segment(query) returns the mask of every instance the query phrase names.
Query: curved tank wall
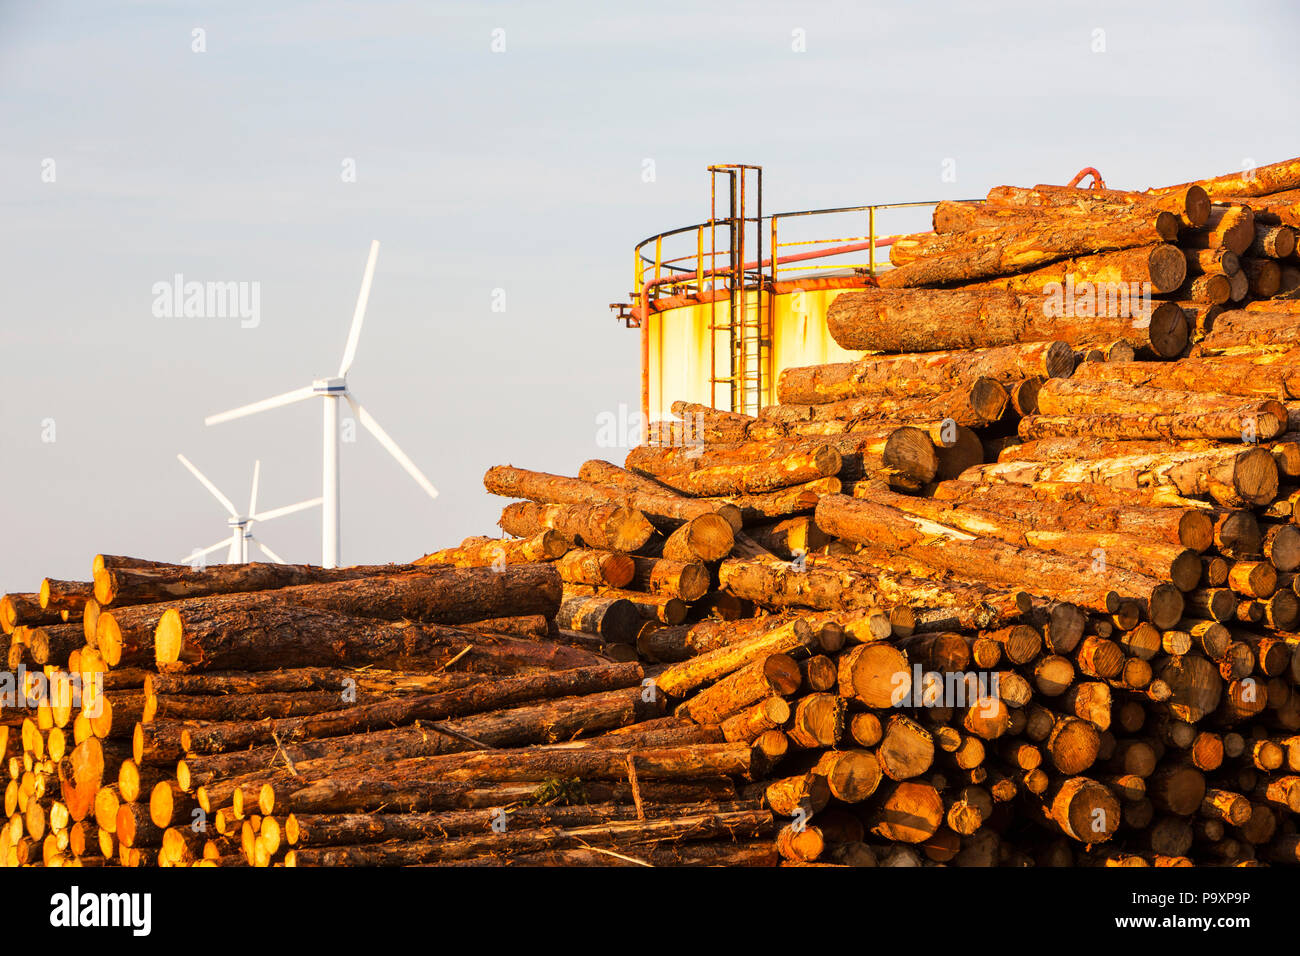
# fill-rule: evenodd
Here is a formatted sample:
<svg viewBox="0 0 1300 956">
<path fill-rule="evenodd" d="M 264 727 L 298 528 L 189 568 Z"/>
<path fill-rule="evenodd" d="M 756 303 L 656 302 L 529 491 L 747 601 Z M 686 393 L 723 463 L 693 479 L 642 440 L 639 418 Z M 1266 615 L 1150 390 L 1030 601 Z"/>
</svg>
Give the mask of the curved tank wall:
<svg viewBox="0 0 1300 956">
<path fill-rule="evenodd" d="M 651 420 L 670 417 L 672 401 L 685 400 L 731 410 L 731 388 L 725 380 L 711 387 L 710 378 L 725 379 L 731 374 L 728 346 L 729 301 L 724 299 L 714 302 L 692 302 L 650 313 L 648 319 L 649 349 L 648 363 L 649 379 L 648 409 Z M 763 292 L 765 318 L 769 301 L 773 302 L 770 344 L 758 405 L 776 403 L 776 373 L 788 367 L 854 360 L 864 353 L 842 350 L 829 335 L 825 319 L 830 303 L 846 289 L 791 288 L 788 283 L 780 283 L 776 292 Z M 746 295 L 746 312 L 753 316 L 760 293 L 751 289 Z M 710 326 L 714 326 L 715 349 L 709 351 Z M 711 354 L 715 368 L 710 369 Z"/>
</svg>

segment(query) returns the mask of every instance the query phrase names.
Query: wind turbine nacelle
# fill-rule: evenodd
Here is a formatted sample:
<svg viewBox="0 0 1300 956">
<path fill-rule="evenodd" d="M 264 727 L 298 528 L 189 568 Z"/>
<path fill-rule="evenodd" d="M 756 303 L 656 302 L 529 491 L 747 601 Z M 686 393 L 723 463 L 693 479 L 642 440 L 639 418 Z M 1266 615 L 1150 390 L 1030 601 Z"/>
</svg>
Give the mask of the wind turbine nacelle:
<svg viewBox="0 0 1300 956">
<path fill-rule="evenodd" d="M 337 394 L 339 395 L 347 393 L 346 379 L 342 377 L 331 377 L 314 380 L 312 384 L 312 390 L 317 394 Z"/>
<path fill-rule="evenodd" d="M 228 527 L 235 528 L 245 528 L 247 524 L 248 518 L 240 516 L 242 517 L 231 517 L 226 519 Z"/>
</svg>

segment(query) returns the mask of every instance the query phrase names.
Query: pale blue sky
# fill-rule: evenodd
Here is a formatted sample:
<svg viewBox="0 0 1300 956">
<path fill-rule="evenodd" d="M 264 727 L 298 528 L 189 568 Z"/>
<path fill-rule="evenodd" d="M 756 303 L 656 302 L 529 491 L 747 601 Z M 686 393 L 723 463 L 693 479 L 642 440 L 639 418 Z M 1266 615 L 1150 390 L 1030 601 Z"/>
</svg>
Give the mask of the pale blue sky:
<svg viewBox="0 0 1300 956">
<path fill-rule="evenodd" d="M 1176 182 L 1296 155 L 1295 6 L 1282 2 L 1236 7 L 1219 3 L 744 3 L 84 2 L 0 0 L 0 528 L 0 590 L 32 590 L 44 575 L 84 579 L 96 551 L 174 559 L 223 534 L 223 511 L 174 459 L 181 450 L 242 506 L 254 458 L 263 459 L 262 505 L 269 507 L 319 494 L 320 412 L 314 402 L 207 429 L 202 416 L 298 386 L 337 367 L 370 238 L 384 243 L 351 387 L 442 492 L 431 502 L 366 434 L 343 448 L 344 561 L 400 561 L 493 528 L 502 502 L 482 492 L 481 472 L 496 462 L 573 473 L 586 457 L 622 457 L 596 445 L 596 416 L 639 401 L 637 336 L 614 322 L 606 305 L 627 296 L 632 244 L 647 235 L 706 217 L 709 162 L 764 164 L 767 211 L 980 195 L 997 183 L 1059 182 L 1092 164 L 1117 188 Z M 154 317 L 151 286 L 173 276 L 261 283 L 261 325 L 243 330 L 236 319 Z M 319 561 L 319 517 L 310 512 L 265 525 L 261 538 L 290 561 Z M 206 53 L 191 52 L 193 28 L 206 30 Z M 506 312 L 491 311 L 492 289 L 506 289 Z M 956 159 L 957 182 L 939 179 L 946 157 Z M 341 181 L 344 159 L 356 160 L 357 182 Z M 43 160 L 55 160 L 56 182 L 41 182 Z M 505 30 L 506 52 L 490 51 L 495 28 Z M 57 441 L 42 442 L 42 421 L 53 418 Z M 792 30 L 804 30 L 807 52 L 792 51 Z M 656 181 L 642 182 L 643 159 L 655 160 Z M 1092 53 L 1094 29 L 1105 30 L 1105 53 Z"/>
</svg>

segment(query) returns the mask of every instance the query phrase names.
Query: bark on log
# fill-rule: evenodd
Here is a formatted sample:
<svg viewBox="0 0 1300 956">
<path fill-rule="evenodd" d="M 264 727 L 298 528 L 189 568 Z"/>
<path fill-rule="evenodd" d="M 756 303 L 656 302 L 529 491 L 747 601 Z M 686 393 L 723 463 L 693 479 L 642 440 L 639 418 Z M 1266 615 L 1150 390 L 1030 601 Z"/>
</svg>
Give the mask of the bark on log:
<svg viewBox="0 0 1300 956">
<path fill-rule="evenodd" d="M 141 567 L 111 565 L 95 570 L 95 600 L 103 608 L 177 601 L 201 596 L 267 591 L 292 586 L 327 583 L 415 570 L 413 565 L 360 566 L 329 569 L 305 565 L 285 565 L 264 563 L 216 565 L 202 570 L 172 565 Z"/>
<path fill-rule="evenodd" d="M 967 289 L 991 288 L 1041 296 L 1064 292 L 1072 286 L 1076 293 L 1127 287 L 1130 295 L 1171 293 L 1180 288 L 1188 273 L 1188 262 L 1182 250 L 1170 243 L 1158 243 L 1152 245 L 1062 260 L 1028 272 L 988 279 L 962 286 Z"/>
<path fill-rule="evenodd" d="M 812 510 L 821 495 L 839 493 L 842 487 L 841 479 L 831 476 L 765 494 L 736 496 L 723 499 L 703 499 L 719 505 L 725 505 L 738 509 L 743 527 Z"/>
<path fill-rule="evenodd" d="M 1086 190 L 1075 187 L 1052 185 L 1038 185 L 1032 188 L 1005 186 L 992 187 L 987 196 L 988 204 L 1010 206 L 1048 206 L 1073 205 L 1085 208 L 1099 204 L 1127 203 L 1139 206 L 1150 205 L 1176 214 L 1184 224 L 1196 228 L 1204 225 L 1210 213 L 1210 197 L 1205 188 L 1197 184 L 1143 192 L 1106 189 Z"/>
<path fill-rule="evenodd" d="M 562 533 L 551 529 L 545 529 L 525 539 L 502 539 L 480 536 L 467 537 L 460 545 L 427 554 L 415 560 L 415 564 L 424 567 L 453 567 L 457 568 L 488 567 L 498 568 L 507 565 L 551 561 L 561 557 L 571 549 L 573 541 Z"/>
<path fill-rule="evenodd" d="M 597 636 L 610 643 L 627 644 L 634 643 L 643 620 L 631 602 L 621 598 L 586 595 L 577 595 L 565 599 L 558 610 L 555 618 L 558 628 Z"/>
<path fill-rule="evenodd" d="M 79 619 L 86 600 L 93 596 L 93 584 L 88 582 L 66 581 L 45 577 L 42 581 L 38 594 L 38 601 L 42 609 L 49 611 L 66 612 L 74 619 Z"/>
<path fill-rule="evenodd" d="M 586 585 L 596 587 L 622 588 L 632 582 L 637 567 L 632 556 L 618 552 L 579 549 L 569 552 L 555 562 L 556 570 L 566 585 Z"/>
<path fill-rule="evenodd" d="M 1209 198 L 1216 201 L 1231 197 L 1255 197 L 1300 188 L 1300 157 L 1253 168 L 1245 172 L 1236 172 L 1196 182 L 1150 189 L 1147 194 L 1159 197 L 1197 186 L 1204 190 Z"/>
<path fill-rule="evenodd" d="M 656 679 L 656 686 L 665 693 L 677 697 L 706 683 L 725 676 L 758 658 L 809 646 L 814 639 L 811 629 L 803 619 L 795 618 L 754 636 L 668 667 Z"/>
<path fill-rule="evenodd" d="M 1004 346 L 973 351 L 939 352 L 868 357 L 859 361 L 783 369 L 778 377 L 777 396 L 780 403 L 813 405 L 877 395 L 935 395 L 986 377 L 1006 386 L 1031 376 L 1056 377 L 1070 373 L 1069 348 L 1067 343 L 1047 341 Z"/>
<path fill-rule="evenodd" d="M 601 662 L 597 656 L 575 648 L 526 641 L 438 625 L 382 622 L 367 618 L 356 618 L 319 609 L 289 605 L 272 605 L 252 613 L 241 608 L 192 610 L 161 622 L 155 640 L 155 655 L 161 671 L 189 671 L 231 669 L 266 670 L 279 667 L 356 665 L 366 663 L 433 669 L 469 647 L 469 666 L 580 666 Z"/>
<path fill-rule="evenodd" d="M 1189 340 L 1186 316 L 1172 303 L 1155 303 L 1147 325 L 1135 329 L 1136 303 L 1113 310 L 1124 315 L 1092 316 L 1057 315 L 1052 300 L 993 289 L 983 290 L 879 289 L 846 292 L 835 299 L 827 313 L 827 323 L 835 342 L 845 349 L 894 352 L 919 352 L 1012 345 L 1019 342 L 1060 340 L 1072 344 L 1121 339 L 1151 350 L 1161 359 L 1179 356 Z"/>
<path fill-rule="evenodd" d="M 626 490 L 602 484 L 506 466 L 498 466 L 488 470 L 484 477 L 484 484 L 489 492 L 508 497 L 517 497 L 550 504 L 611 504 L 624 506 L 638 510 L 651 519 L 659 518 L 676 524 L 702 515 L 718 513 L 720 509 L 713 505 L 672 494 L 667 488 L 662 494 Z M 739 515 L 734 515 L 733 527 L 738 527 Z M 732 514 L 723 514 L 732 522 Z"/>
<path fill-rule="evenodd" d="M 499 525 L 506 533 L 519 537 L 530 537 L 547 528 L 553 529 L 571 538 L 582 547 L 622 552 L 634 551 L 645 545 L 655 530 L 643 514 L 633 509 L 611 504 L 591 505 L 552 505 L 524 501 L 513 503 L 503 509 Z"/>
<path fill-rule="evenodd" d="M 890 260 L 897 268 L 879 276 L 882 287 L 892 288 L 968 280 L 1013 273 L 1064 258 L 1168 241 L 1176 238 L 1179 222 L 1174 214 L 1164 211 L 1152 213 L 1141 207 L 1132 207 L 1094 219 L 1083 216 L 1046 216 L 1026 221 L 1020 219 L 1004 226 L 975 229 L 953 234 L 921 234 L 896 240 L 891 247 Z"/>
<path fill-rule="evenodd" d="M 1156 626 L 1172 627 L 1182 615 L 1183 601 L 1177 589 L 1147 576 L 1114 568 L 1099 573 L 1090 561 L 1023 548 L 988 538 L 979 538 L 921 519 L 914 519 L 888 507 L 841 496 L 828 496 L 819 503 L 816 516 L 819 526 L 843 539 L 876 544 L 922 559 L 937 569 L 951 573 L 975 573 L 980 579 L 1015 587 L 1059 588 L 1085 595 L 1090 607 L 1105 611 L 1120 595 L 1143 599 Z"/>
<path fill-rule="evenodd" d="M 651 473 L 661 482 L 685 494 L 700 497 L 719 497 L 765 493 L 837 474 L 841 466 L 840 454 L 829 445 L 810 445 L 805 448 L 764 460 L 740 460 L 733 463 L 722 463 L 681 471 L 657 470 Z M 629 469 L 642 470 L 631 462 L 635 451 L 629 455 Z"/>
<path fill-rule="evenodd" d="M 1277 495 L 1277 465 L 1268 451 L 1259 447 L 1241 451 L 1239 446 L 1212 447 L 1204 443 L 1166 444 L 1164 448 L 1154 447 L 1154 443 L 1116 442 L 1109 445 L 1087 444 L 1095 458 L 1069 461 L 1081 446 L 1070 439 L 1046 440 L 1017 446 L 1009 459 L 972 468 L 962 474 L 963 481 L 976 482 L 996 481 L 1017 484 L 1048 482 L 1090 482 L 1122 489 L 1164 488 L 1183 497 L 1209 497 L 1228 508 L 1261 506 L 1272 501 Z"/>
<path fill-rule="evenodd" d="M 1294 399 L 1300 391 L 1300 378 L 1296 374 L 1292 363 L 1300 360 L 1300 353 L 1275 353 L 1258 362 L 1244 363 L 1211 358 L 1187 359 L 1171 362 L 1086 363 L 1076 370 L 1071 380 L 1075 384 L 1109 382 L 1157 389 L 1174 389 L 1186 392 L 1209 392 L 1265 399 Z"/>
</svg>

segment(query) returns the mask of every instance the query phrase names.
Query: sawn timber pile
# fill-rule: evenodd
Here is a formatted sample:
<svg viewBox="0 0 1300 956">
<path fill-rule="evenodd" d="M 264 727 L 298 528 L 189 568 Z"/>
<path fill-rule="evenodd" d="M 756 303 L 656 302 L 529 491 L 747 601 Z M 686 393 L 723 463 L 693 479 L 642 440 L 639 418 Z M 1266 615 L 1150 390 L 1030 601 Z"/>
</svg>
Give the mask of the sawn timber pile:
<svg viewBox="0 0 1300 956">
<path fill-rule="evenodd" d="M 774 405 L 751 417 L 684 403 L 620 464 L 589 460 L 570 478 L 501 465 L 485 474 L 486 489 L 507 498 L 497 538 L 474 538 L 403 565 L 333 569 L 255 564 L 202 570 L 112 556 L 96 557 L 90 582 L 47 581 L 39 593 L 0 600 L 3 648 L 22 685 L 0 711 L 8 781 L 0 859 L 10 865 L 1293 865 L 1300 861 L 1300 527 L 1300 351 L 1294 226 L 1300 226 L 1300 159 L 1233 176 L 1140 193 L 998 186 L 983 204 L 940 204 L 932 233 L 899 239 L 877 286 L 839 295 L 827 319 L 841 346 L 870 353 L 855 362 L 783 370 Z"/>
</svg>

